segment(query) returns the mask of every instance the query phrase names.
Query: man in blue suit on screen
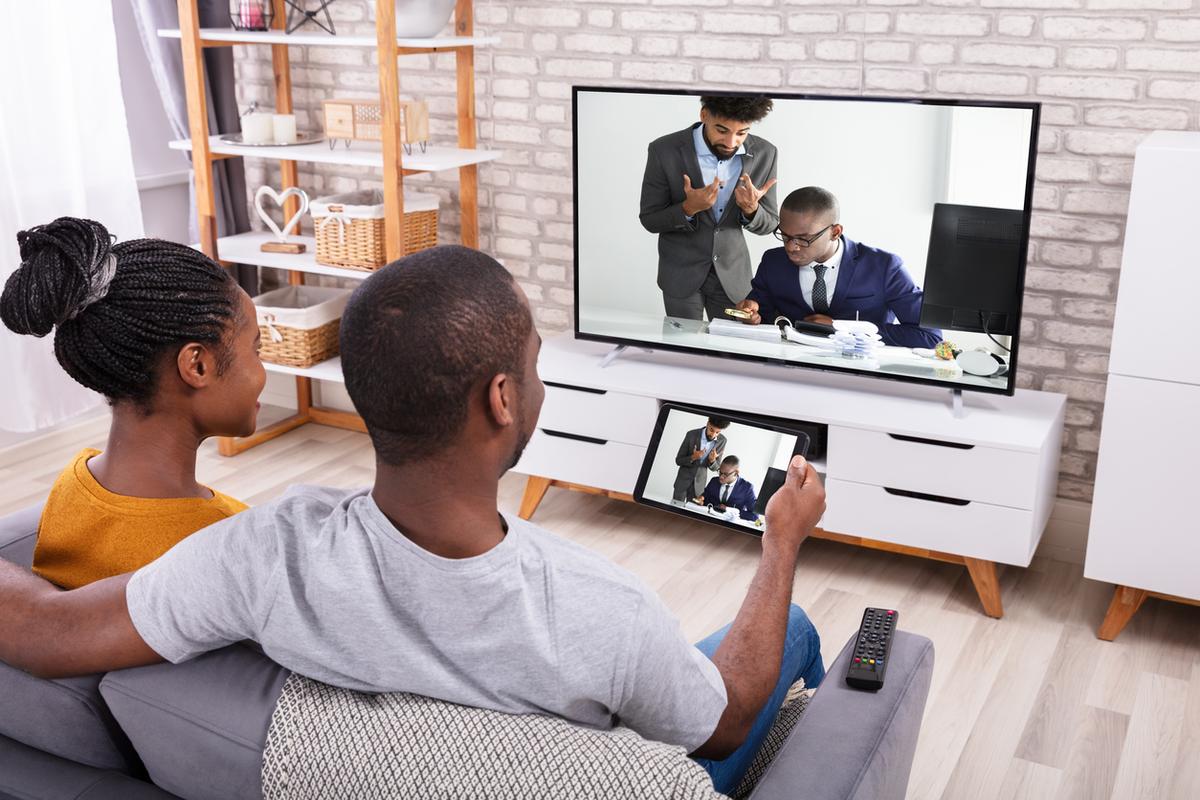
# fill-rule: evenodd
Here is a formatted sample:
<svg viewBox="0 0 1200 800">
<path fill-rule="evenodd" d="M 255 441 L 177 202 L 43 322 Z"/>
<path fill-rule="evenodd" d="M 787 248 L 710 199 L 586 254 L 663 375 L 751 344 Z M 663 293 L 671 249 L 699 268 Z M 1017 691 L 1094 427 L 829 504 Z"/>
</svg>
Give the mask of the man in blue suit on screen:
<svg viewBox="0 0 1200 800">
<path fill-rule="evenodd" d="M 758 517 L 754 510 L 756 499 L 753 483 L 739 477 L 739 461 L 736 456 L 730 455 L 725 457 L 720 464 L 718 475 L 709 481 L 701 498 L 697 498 L 701 505 L 710 506 L 719 511 L 724 511 L 730 508 L 738 509 L 740 518 L 747 520 L 754 520 Z"/>
<path fill-rule="evenodd" d="M 765 251 L 753 279 L 751 292 L 737 307 L 752 314 L 746 324 L 773 323 L 779 315 L 792 320 L 832 324 L 833 320 L 867 320 L 877 325 L 884 345 L 932 348 L 943 338 L 940 330 L 919 327 L 923 292 L 913 281 L 897 255 L 850 240 L 843 235 L 838 201 L 832 193 L 820 187 L 804 187 L 789 194 L 780 208 L 780 223 L 774 234 L 784 245 Z"/>
</svg>

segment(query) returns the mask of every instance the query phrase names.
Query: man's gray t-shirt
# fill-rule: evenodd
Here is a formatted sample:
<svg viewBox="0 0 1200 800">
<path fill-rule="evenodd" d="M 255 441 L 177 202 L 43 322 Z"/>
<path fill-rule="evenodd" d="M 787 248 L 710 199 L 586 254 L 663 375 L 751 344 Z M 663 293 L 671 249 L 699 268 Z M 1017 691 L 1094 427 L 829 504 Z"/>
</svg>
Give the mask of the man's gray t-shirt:
<svg viewBox="0 0 1200 800">
<path fill-rule="evenodd" d="M 368 692 L 403 691 L 511 713 L 546 713 L 602 729 L 619 721 L 647 738 L 695 749 L 709 739 L 726 705 L 725 687 L 717 668 L 684 638 L 677 620 L 642 581 L 601 556 L 515 517 L 504 516 L 509 530 L 502 542 L 481 556 L 448 560 L 421 549 L 395 529 L 366 490 L 350 491 L 298 486 L 275 502 L 246 511 L 193 534 L 134 575 L 126 589 L 131 620 L 147 645 L 173 663 L 240 640 L 256 639 L 267 655 L 288 669 L 333 685 Z"/>
</svg>

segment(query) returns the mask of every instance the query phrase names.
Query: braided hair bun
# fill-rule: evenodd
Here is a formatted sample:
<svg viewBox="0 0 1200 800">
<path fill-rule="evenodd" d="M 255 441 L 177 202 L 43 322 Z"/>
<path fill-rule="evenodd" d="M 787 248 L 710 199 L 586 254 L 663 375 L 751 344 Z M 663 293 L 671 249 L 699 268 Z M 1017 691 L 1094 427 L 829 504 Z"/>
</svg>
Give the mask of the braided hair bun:
<svg viewBox="0 0 1200 800">
<path fill-rule="evenodd" d="M 115 244 L 104 226 L 92 220 L 65 217 L 17 234 L 22 264 L 9 278 L 0 297 L 0 318 L 11 331 L 41 337 L 55 329 L 54 350 L 59 363 L 75 381 L 106 396 L 111 403 L 127 399 L 146 406 L 155 391 L 157 365 L 168 348 L 195 341 L 207 344 L 222 354 L 226 327 L 238 312 L 238 285 L 224 268 L 194 248 L 160 239 L 141 239 Z"/>
<path fill-rule="evenodd" d="M 22 265 L 8 280 L 0 302 L 0 316 L 8 328 L 19 334 L 46 335 L 56 326 L 77 315 L 89 304 L 105 295 L 113 277 L 115 264 L 111 257 L 111 238 L 102 224 L 89 220 L 65 217 L 17 234 Z"/>
</svg>

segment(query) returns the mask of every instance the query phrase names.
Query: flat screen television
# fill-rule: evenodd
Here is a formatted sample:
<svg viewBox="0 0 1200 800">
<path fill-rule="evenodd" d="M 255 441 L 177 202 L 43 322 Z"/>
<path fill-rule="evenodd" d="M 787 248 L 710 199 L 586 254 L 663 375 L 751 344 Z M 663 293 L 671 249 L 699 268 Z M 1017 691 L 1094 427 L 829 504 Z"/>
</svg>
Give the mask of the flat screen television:
<svg viewBox="0 0 1200 800">
<path fill-rule="evenodd" d="M 1014 393 L 1040 103 L 890 98 L 577 86 L 573 91 L 576 338 L 805 367 L 1000 394 Z M 770 99 L 767 115 L 750 122 L 727 115 L 761 112 Z"/>
</svg>

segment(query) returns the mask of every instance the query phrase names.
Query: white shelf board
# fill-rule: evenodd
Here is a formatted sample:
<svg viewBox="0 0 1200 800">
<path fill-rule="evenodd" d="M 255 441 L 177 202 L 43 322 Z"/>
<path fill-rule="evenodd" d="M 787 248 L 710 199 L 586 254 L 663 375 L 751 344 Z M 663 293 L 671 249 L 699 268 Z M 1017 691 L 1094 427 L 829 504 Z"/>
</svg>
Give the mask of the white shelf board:
<svg viewBox="0 0 1200 800">
<path fill-rule="evenodd" d="M 245 44 L 285 44 L 289 45 L 376 48 L 378 39 L 373 35 L 332 35 L 314 32 L 300 32 L 288 34 L 278 30 L 264 31 L 240 31 L 230 28 L 200 28 L 201 41 L 216 42 L 229 42 Z M 397 38 L 397 47 L 449 49 L 472 46 L 485 46 L 499 43 L 499 37 L 489 36 L 475 36 L 469 37 L 451 36 L 424 38 Z M 181 39 L 180 29 L 159 29 L 156 34 L 161 38 Z"/>
<path fill-rule="evenodd" d="M 291 375 L 306 377 L 316 380 L 344 383 L 342 372 L 340 357 L 336 357 L 307 368 L 302 368 L 272 363 L 264 360 L 263 365 L 266 371 Z"/>
<path fill-rule="evenodd" d="M 290 146 L 252 146 L 223 142 L 215 135 L 208 138 L 211 153 L 244 157 L 382 168 L 383 160 L 381 145 L 375 142 L 355 141 L 349 149 L 340 143 L 332 150 L 326 141 Z M 413 146 L 411 154 L 401 152 L 401 165 L 404 170 L 434 172 L 493 161 L 501 157 L 503 152 L 429 145 L 424 153 L 418 146 Z M 176 150 L 191 151 L 191 139 L 171 140 L 169 147 Z"/>
<path fill-rule="evenodd" d="M 259 249 L 262 243 L 275 240 L 274 234 L 266 232 L 252 232 L 219 238 L 217 243 L 219 259 L 224 262 L 239 263 L 278 269 L 325 275 L 356 280 L 362 280 L 374 273 L 369 270 L 357 270 L 319 264 L 315 261 L 316 243 L 313 236 L 290 236 L 289 240 L 306 244 L 306 252 L 299 254 L 264 252 Z M 200 245 L 192 245 L 198 249 Z"/>
</svg>

